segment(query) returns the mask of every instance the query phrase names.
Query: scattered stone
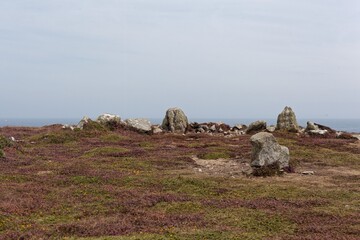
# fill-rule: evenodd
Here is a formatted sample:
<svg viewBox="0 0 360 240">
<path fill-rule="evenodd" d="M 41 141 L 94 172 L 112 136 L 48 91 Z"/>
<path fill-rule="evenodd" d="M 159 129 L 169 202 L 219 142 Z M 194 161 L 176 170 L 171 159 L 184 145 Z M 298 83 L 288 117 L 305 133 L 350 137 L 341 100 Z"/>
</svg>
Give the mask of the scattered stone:
<svg viewBox="0 0 360 240">
<path fill-rule="evenodd" d="M 283 169 L 289 167 L 289 151 L 287 147 L 279 145 L 274 137 L 271 133 L 261 132 L 254 135 L 250 138 L 252 146 L 252 156 L 251 161 L 252 159 L 251 166 L 253 167 L 255 172 L 259 173 L 263 173 L 267 175 L 272 175 L 277 173 Z M 266 170 L 271 171 L 267 173 Z"/>
<path fill-rule="evenodd" d="M 160 127 L 159 125 L 153 125 L 152 128 L 152 133 L 154 134 L 158 134 L 163 132 L 163 131 Z"/>
<path fill-rule="evenodd" d="M 259 120 L 261 121 L 256 121 L 250 124 L 248 128 L 246 130 L 246 134 L 254 133 L 255 132 L 259 132 L 265 130 L 266 130 L 267 125 L 266 121 L 263 121 Z"/>
<path fill-rule="evenodd" d="M 332 137 L 336 137 L 336 131 L 329 127 L 309 121 L 307 122 L 307 126 L 304 132 L 310 135 L 317 136 L 327 137 L 331 136 Z"/>
<path fill-rule="evenodd" d="M 125 121 L 125 125 L 134 130 L 138 132 L 144 133 L 148 133 L 152 131 L 152 127 L 151 122 L 147 119 L 141 118 L 137 118 L 135 119 L 126 119 Z"/>
<path fill-rule="evenodd" d="M 286 106 L 283 111 L 279 114 L 277 120 L 277 124 L 276 129 L 278 130 L 282 130 L 292 132 L 297 132 L 299 131 L 299 127 L 296 118 L 296 116 L 291 107 Z"/>
<path fill-rule="evenodd" d="M 42 176 L 49 175 L 53 174 L 53 171 L 39 171 L 38 170 L 37 175 Z"/>
<path fill-rule="evenodd" d="M 322 130 L 318 129 L 320 130 L 310 130 L 308 133 L 311 135 L 322 135 L 323 136 L 328 134 L 328 131 L 326 130 Z"/>
<path fill-rule="evenodd" d="M 90 122 L 91 121 L 92 121 L 89 117 L 85 116 L 79 121 L 79 122 L 76 126 L 77 128 L 83 130 L 84 126 Z"/>
<path fill-rule="evenodd" d="M 73 130 L 76 128 L 72 125 L 70 125 L 66 124 L 62 126 L 62 129 L 68 129 Z"/>
<path fill-rule="evenodd" d="M 9 141 L 16 142 L 16 139 L 15 138 L 11 136 L 9 139 L 11 140 Z"/>
<path fill-rule="evenodd" d="M 266 131 L 270 133 L 275 132 L 276 128 L 275 126 L 267 126 Z"/>
<path fill-rule="evenodd" d="M 213 125 L 209 128 L 211 132 L 215 132 L 216 130 L 216 125 L 215 124 Z"/>
<path fill-rule="evenodd" d="M 344 132 L 336 132 L 336 137 L 340 139 L 351 139 L 358 140 L 358 138 L 353 136 L 352 134 Z"/>
<path fill-rule="evenodd" d="M 304 171 L 300 174 L 305 175 L 314 175 L 315 172 L 313 171 Z"/>
<path fill-rule="evenodd" d="M 162 124 L 162 128 L 167 131 L 174 132 L 179 132 L 184 133 L 186 130 L 189 124 L 188 119 L 184 112 L 179 108 L 171 108 L 167 110 L 165 117 Z"/>
<path fill-rule="evenodd" d="M 360 134 L 354 134 L 352 135 L 355 139 L 356 137 L 359 141 L 360 139 Z"/>
<path fill-rule="evenodd" d="M 247 126 L 242 124 L 238 124 L 236 125 L 230 130 L 235 131 L 237 130 L 240 131 L 242 130 L 242 131 L 246 130 Z"/>
</svg>

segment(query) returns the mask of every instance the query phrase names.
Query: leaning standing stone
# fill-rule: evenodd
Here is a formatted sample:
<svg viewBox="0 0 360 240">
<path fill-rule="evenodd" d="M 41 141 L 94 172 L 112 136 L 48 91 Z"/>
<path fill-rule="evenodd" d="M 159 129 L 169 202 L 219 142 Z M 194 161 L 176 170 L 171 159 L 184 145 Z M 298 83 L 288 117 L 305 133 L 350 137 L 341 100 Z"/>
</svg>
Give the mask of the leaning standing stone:
<svg viewBox="0 0 360 240">
<path fill-rule="evenodd" d="M 297 132 L 299 131 L 299 127 L 296 119 L 296 115 L 295 114 L 291 108 L 286 106 L 282 112 L 278 115 L 277 121 L 277 125 L 276 129 L 279 130 L 283 130 L 291 132 Z"/>
<path fill-rule="evenodd" d="M 176 132 L 180 132 L 184 133 L 186 130 L 189 124 L 188 119 L 184 112 L 179 108 L 171 108 L 167 110 L 165 117 L 162 124 L 162 128 L 167 131 Z"/>
<path fill-rule="evenodd" d="M 275 170 L 279 171 L 280 170 L 289 167 L 289 151 L 287 147 L 279 145 L 274 137 L 271 133 L 261 132 L 253 135 L 250 139 L 252 146 L 252 159 L 251 166 L 256 169 L 276 168 Z"/>
</svg>

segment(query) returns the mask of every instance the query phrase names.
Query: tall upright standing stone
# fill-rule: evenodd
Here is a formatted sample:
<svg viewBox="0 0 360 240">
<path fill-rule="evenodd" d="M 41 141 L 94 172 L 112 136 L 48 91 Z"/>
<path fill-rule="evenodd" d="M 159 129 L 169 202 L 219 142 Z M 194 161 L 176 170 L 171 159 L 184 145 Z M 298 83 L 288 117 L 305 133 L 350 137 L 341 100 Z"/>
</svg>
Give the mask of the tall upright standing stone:
<svg viewBox="0 0 360 240">
<path fill-rule="evenodd" d="M 299 131 L 299 127 L 296 118 L 296 116 L 291 107 L 286 106 L 282 112 L 278 115 L 277 122 L 276 130 L 282 130 L 292 132 L 297 132 Z"/>
<path fill-rule="evenodd" d="M 176 132 L 180 132 L 184 133 L 186 130 L 189 124 L 188 119 L 184 112 L 179 108 L 171 108 L 167 110 L 166 113 L 165 117 L 162 123 L 162 128 L 167 131 Z"/>
</svg>

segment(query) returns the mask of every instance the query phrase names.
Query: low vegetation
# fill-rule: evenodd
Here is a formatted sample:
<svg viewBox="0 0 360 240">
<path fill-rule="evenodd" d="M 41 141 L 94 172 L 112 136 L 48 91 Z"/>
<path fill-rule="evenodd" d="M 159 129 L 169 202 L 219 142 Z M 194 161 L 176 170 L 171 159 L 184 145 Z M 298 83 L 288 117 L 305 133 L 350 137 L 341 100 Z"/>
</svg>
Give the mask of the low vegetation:
<svg viewBox="0 0 360 240">
<path fill-rule="evenodd" d="M 360 143 L 351 139 L 322 139 L 282 133 L 276 135 L 279 143 L 290 148 L 293 173 L 285 173 L 272 177 L 250 177 L 246 175 L 232 175 L 207 170 L 196 164 L 192 157 L 209 161 L 232 160 L 239 163 L 250 162 L 251 148 L 248 135 L 227 138 L 202 134 L 177 135 L 173 134 L 149 135 L 136 133 L 114 126 L 106 128 L 95 123 L 86 129 L 73 131 L 56 125 L 40 128 L 0 128 L 0 147 L 6 153 L 0 160 L 0 239 L 70 239 L 97 240 L 174 239 L 327 239 L 358 239 L 360 232 Z M 304 170 L 313 170 L 315 175 L 301 175 Z M 12 136 L 19 141 L 12 143 L 7 139 Z"/>
</svg>

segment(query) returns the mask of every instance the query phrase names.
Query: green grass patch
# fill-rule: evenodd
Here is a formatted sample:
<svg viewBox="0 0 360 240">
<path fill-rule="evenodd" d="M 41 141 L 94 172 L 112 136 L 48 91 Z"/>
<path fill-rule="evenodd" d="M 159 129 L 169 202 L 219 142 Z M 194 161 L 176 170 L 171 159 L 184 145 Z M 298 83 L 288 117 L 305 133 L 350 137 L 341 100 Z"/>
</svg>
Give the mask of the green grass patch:
<svg viewBox="0 0 360 240">
<path fill-rule="evenodd" d="M 241 235 L 245 238 L 260 239 L 266 237 L 270 237 L 276 235 L 287 234 L 291 234 L 294 232 L 295 228 L 294 224 L 282 217 L 278 215 L 271 215 L 258 210 L 251 209 L 245 208 L 232 208 L 228 209 L 209 209 L 206 216 L 207 220 L 214 223 L 211 224 L 214 228 L 218 227 L 225 226 L 236 229 L 241 232 Z"/>
<path fill-rule="evenodd" d="M 129 151 L 128 149 L 120 147 L 98 147 L 88 151 L 83 154 L 83 157 L 98 157 L 111 156 L 109 157 L 116 156 L 117 154 L 121 154 Z"/>
<path fill-rule="evenodd" d="M 10 217 L 5 216 L 0 214 L 0 232 L 1 232 L 9 228 L 11 224 L 11 222 L 9 218 Z"/>
<path fill-rule="evenodd" d="M 202 179 L 189 177 L 177 176 L 179 177 L 168 178 L 162 179 L 161 182 L 165 190 L 170 191 L 192 195 L 198 196 L 202 196 L 217 195 L 216 190 L 218 186 L 218 184 L 214 179 L 208 178 L 200 178 Z"/>
<path fill-rule="evenodd" d="M 71 177 L 71 179 L 72 183 L 77 185 L 90 184 L 99 184 L 101 182 L 99 178 L 97 177 L 80 176 L 75 176 Z"/>
<path fill-rule="evenodd" d="M 151 142 L 140 142 L 139 145 L 140 147 L 146 150 L 151 150 L 155 148 L 155 144 Z"/>
<path fill-rule="evenodd" d="M 7 138 L 1 135 L 0 136 L 0 149 L 4 149 L 3 148 L 12 146 L 12 142 Z"/>
<path fill-rule="evenodd" d="M 348 152 L 339 152 L 334 150 L 323 148 L 318 148 L 314 149 L 299 146 L 295 148 L 290 152 L 291 157 L 307 162 L 312 162 L 321 163 L 322 165 L 333 166 L 350 166 L 354 168 L 359 168 L 360 156 L 359 154 L 355 154 Z"/>
<path fill-rule="evenodd" d="M 195 213 L 204 212 L 204 208 L 200 203 L 194 202 L 173 202 L 169 203 L 167 202 L 162 202 L 153 207 L 155 208 L 154 209 L 165 213 L 168 214 L 188 214 Z"/>
<path fill-rule="evenodd" d="M 32 180 L 30 177 L 23 175 L 11 174 L 13 175 L 4 174 L 0 174 L 0 182 L 6 182 L 19 183 L 23 183 L 28 182 Z"/>
<path fill-rule="evenodd" d="M 100 137 L 101 141 L 109 143 L 115 143 L 120 142 L 126 140 L 130 139 L 128 138 L 130 137 L 120 135 L 118 134 L 107 134 L 105 135 L 104 135 Z"/>
</svg>

